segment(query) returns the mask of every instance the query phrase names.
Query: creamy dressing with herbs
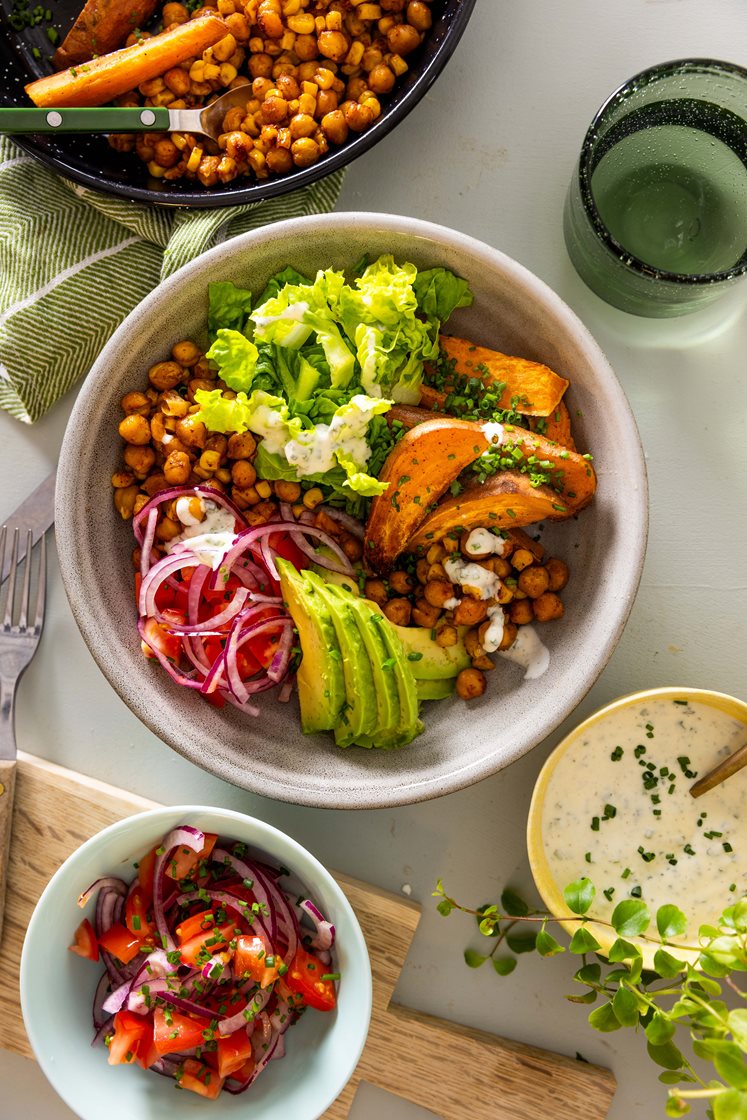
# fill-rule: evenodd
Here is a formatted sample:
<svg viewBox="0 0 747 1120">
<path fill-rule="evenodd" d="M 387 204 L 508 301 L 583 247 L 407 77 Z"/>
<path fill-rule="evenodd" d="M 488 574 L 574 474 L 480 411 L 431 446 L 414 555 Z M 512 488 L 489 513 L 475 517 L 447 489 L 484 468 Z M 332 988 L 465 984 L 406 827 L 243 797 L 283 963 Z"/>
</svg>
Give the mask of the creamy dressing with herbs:
<svg viewBox="0 0 747 1120">
<path fill-rule="evenodd" d="M 464 561 L 460 556 L 448 556 L 442 563 L 450 581 L 463 587 L 468 587 L 477 592 L 480 599 L 490 599 L 499 593 L 501 585 L 499 577 L 494 573 L 478 564 Z"/>
<path fill-rule="evenodd" d="M 499 604 L 488 608 L 487 612 L 489 624 L 482 641 L 482 646 L 485 651 L 489 653 L 496 652 L 502 640 L 505 627 L 505 617 L 503 609 Z"/>
<path fill-rule="evenodd" d="M 187 550 L 193 552 L 197 560 L 213 569 L 217 569 L 223 557 L 236 540 L 234 515 L 229 511 L 208 500 L 199 499 L 204 518 L 199 521 L 194 512 L 194 498 L 179 498 L 176 504 L 176 515 L 184 526 L 181 533 L 166 544 L 166 551 L 170 553 L 177 550 Z"/>
<path fill-rule="evenodd" d="M 480 527 L 471 531 L 463 548 L 468 555 L 479 556 L 495 555 L 501 557 L 506 551 L 506 542 L 504 538 L 493 533 L 487 528 Z"/>
<path fill-rule="evenodd" d="M 503 425 L 497 422 L 487 422 L 482 425 L 482 430 L 486 438 L 491 445 L 498 445 L 504 442 L 505 434 Z"/>
<path fill-rule="evenodd" d="M 700 924 L 712 923 L 729 903 L 747 892 L 747 770 L 739 773 L 696 800 L 688 792 L 694 781 L 747 741 L 747 725 L 712 706 L 688 699 L 685 692 L 682 699 L 655 698 L 640 706 L 619 709 L 591 727 L 562 755 L 551 776 L 544 801 L 542 832 L 546 855 L 559 890 L 583 875 L 591 879 L 597 891 L 591 914 L 607 920 L 617 903 L 628 897 L 642 898 L 652 913 L 668 902 L 679 906 L 690 918 L 688 944 Z"/>
<path fill-rule="evenodd" d="M 519 626 L 515 640 L 508 649 L 497 651 L 500 656 L 519 665 L 525 669 L 524 679 L 535 679 L 541 676 L 546 672 L 550 662 L 550 653 L 531 624 Z"/>
<path fill-rule="evenodd" d="M 330 471 L 338 465 L 337 452 L 364 468 L 371 455 L 371 449 L 365 437 L 368 425 L 375 413 L 368 405 L 372 402 L 362 394 L 352 397 L 350 402 L 358 407 L 343 416 L 334 416 L 330 424 L 319 423 L 312 429 L 304 430 L 295 438 L 284 444 L 284 452 L 288 463 L 294 466 L 298 477 Z"/>
</svg>

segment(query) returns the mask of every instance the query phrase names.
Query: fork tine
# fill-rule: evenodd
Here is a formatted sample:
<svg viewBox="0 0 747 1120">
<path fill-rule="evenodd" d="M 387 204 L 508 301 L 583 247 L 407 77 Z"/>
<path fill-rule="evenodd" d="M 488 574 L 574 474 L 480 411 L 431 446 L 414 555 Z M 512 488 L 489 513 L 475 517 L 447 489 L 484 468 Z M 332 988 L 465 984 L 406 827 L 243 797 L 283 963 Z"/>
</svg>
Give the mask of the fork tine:
<svg viewBox="0 0 747 1120">
<path fill-rule="evenodd" d="M 7 593 L 6 608 L 3 623 L 4 628 L 10 628 L 12 624 L 12 619 L 14 604 L 16 575 L 17 565 L 19 532 L 17 526 L 13 532 L 13 540 L 11 564 L 7 581 Z"/>
<path fill-rule="evenodd" d="M 41 634 L 45 612 L 46 584 L 46 542 L 47 536 L 46 532 L 42 534 L 40 542 L 40 561 L 35 613 L 34 629 L 37 634 Z M 30 555 L 30 548 L 26 555 Z"/>
<path fill-rule="evenodd" d="M 24 575 L 21 594 L 20 611 L 18 626 L 21 631 L 25 631 L 27 627 L 27 623 L 30 594 L 30 582 L 33 542 L 31 530 L 27 530 L 26 544 L 24 566 Z"/>
</svg>

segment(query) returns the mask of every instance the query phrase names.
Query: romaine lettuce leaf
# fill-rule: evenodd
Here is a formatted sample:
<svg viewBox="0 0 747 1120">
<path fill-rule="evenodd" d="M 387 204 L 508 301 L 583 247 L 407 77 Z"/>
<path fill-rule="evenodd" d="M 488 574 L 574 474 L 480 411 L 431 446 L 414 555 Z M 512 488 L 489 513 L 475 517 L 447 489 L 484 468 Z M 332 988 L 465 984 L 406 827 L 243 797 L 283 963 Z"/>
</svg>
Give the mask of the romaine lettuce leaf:
<svg viewBox="0 0 747 1120">
<path fill-rule="evenodd" d="M 211 390 L 198 390 L 195 394 L 195 401 L 201 408 L 195 415 L 209 430 L 224 433 L 229 431 L 242 432 L 249 430 L 262 438 L 271 453 L 282 451 L 288 442 L 297 436 L 303 429 L 301 418 L 289 416 L 287 403 L 283 399 L 260 390 L 254 390 L 249 398 L 244 392 L 238 392 L 236 398 L 230 399 L 223 398 L 221 389 Z"/>
<path fill-rule="evenodd" d="M 229 281 L 224 282 L 209 282 L 208 287 L 208 336 L 211 343 L 214 341 L 220 328 L 231 329 L 245 333 L 249 321 L 248 317 L 252 307 L 252 292 L 240 288 Z"/>
<path fill-rule="evenodd" d="M 236 391 L 248 392 L 251 388 L 257 366 L 258 352 L 256 345 L 237 330 L 221 328 L 205 357 L 218 364 L 220 376 L 230 388 Z"/>
<path fill-rule="evenodd" d="M 466 281 L 444 268 L 437 268 L 419 272 L 414 282 L 414 289 L 420 311 L 431 321 L 438 320 L 439 324 L 447 320 L 455 308 L 470 306 L 473 302 L 473 295 Z"/>
</svg>

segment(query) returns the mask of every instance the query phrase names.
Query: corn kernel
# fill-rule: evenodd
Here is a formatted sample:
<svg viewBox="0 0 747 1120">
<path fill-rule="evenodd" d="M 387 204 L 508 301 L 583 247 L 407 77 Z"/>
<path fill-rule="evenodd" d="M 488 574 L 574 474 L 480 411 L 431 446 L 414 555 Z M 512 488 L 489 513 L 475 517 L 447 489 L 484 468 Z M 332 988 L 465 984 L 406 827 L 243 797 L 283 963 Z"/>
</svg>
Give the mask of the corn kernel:
<svg viewBox="0 0 747 1120">
<path fill-rule="evenodd" d="M 297 34 L 306 35 L 312 34 L 316 28 L 314 16 L 309 13 L 300 13 L 297 15 L 291 15 L 287 20 L 287 25 L 289 29 Z"/>
<path fill-rule="evenodd" d="M 265 480 L 256 482 L 255 489 L 262 499 L 268 499 L 272 494 L 272 489 L 269 482 Z"/>
<path fill-rule="evenodd" d="M 360 63 L 364 53 L 364 45 L 360 41 L 356 41 L 351 46 L 345 58 L 344 62 L 346 66 L 357 67 Z"/>
<path fill-rule="evenodd" d="M 209 63 L 205 63 L 204 68 L 204 81 L 208 82 L 219 78 L 220 72 L 220 66 L 211 62 Z"/>
<path fill-rule="evenodd" d="M 388 59 L 388 64 L 397 76 L 401 76 L 408 71 L 408 65 L 404 59 L 398 55 L 393 55 Z"/>
<path fill-rule="evenodd" d="M 280 45 L 283 50 L 289 52 L 293 49 L 296 39 L 296 33 L 292 30 L 286 30 L 280 40 Z"/>
<path fill-rule="evenodd" d="M 149 174 L 155 178 L 161 178 L 165 173 L 166 169 L 153 160 L 147 164 Z"/>
<path fill-rule="evenodd" d="M 253 54 L 263 53 L 264 48 L 264 42 L 262 38 L 257 36 L 250 38 L 248 45 L 249 51 Z"/>
<path fill-rule="evenodd" d="M 283 0 L 282 9 L 282 14 L 286 17 L 290 17 L 295 15 L 301 10 L 301 0 Z"/>
<path fill-rule="evenodd" d="M 205 62 L 200 59 L 193 63 L 189 71 L 189 76 L 192 81 L 199 82 L 204 81 Z"/>
<path fill-rule="evenodd" d="M 380 5 L 376 3 L 362 3 L 357 9 L 357 14 L 360 19 L 369 20 L 379 20 L 382 16 L 382 10 Z"/>
<path fill-rule="evenodd" d="M 192 172 L 196 172 L 199 167 L 203 154 L 203 148 L 195 147 L 191 153 L 186 166 L 188 171 Z"/>
<path fill-rule="evenodd" d="M 316 97 L 309 94 L 302 94 L 298 100 L 298 112 L 313 116 L 315 113 L 317 102 Z"/>
<path fill-rule="evenodd" d="M 222 63 L 219 69 L 219 79 L 222 85 L 227 86 L 237 77 L 237 68 L 229 63 Z"/>
<path fill-rule="evenodd" d="M 303 504 L 308 509 L 313 509 L 324 501 L 324 496 L 322 490 L 318 487 L 313 487 L 306 491 L 303 497 Z"/>
<path fill-rule="evenodd" d="M 327 29 L 326 21 L 324 16 L 315 16 L 315 28 L 318 34 Z"/>
</svg>

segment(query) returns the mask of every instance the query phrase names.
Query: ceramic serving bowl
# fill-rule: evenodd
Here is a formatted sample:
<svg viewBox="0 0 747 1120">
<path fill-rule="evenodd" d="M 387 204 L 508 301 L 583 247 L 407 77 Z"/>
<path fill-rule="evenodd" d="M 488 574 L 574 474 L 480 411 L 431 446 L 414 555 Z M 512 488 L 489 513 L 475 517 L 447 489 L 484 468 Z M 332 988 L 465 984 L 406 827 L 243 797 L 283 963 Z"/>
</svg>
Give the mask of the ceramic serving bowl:
<svg viewBox="0 0 747 1120">
<path fill-rule="evenodd" d="M 554 915 L 568 915 L 569 909 L 563 897 L 563 882 L 556 877 L 552 846 L 547 843 L 543 825 L 546 810 L 548 794 L 555 772 L 567 753 L 583 743 L 592 731 L 613 720 L 622 712 L 639 711 L 655 700 L 681 704 L 684 697 L 696 704 L 718 711 L 747 727 L 747 703 L 731 696 L 710 690 L 676 687 L 660 687 L 623 696 L 593 713 L 566 736 L 547 759 L 535 783 L 527 824 L 527 847 L 533 877 L 538 891 L 547 909 Z M 617 936 L 608 925 L 590 920 L 587 927 L 599 943 L 601 954 L 606 954 Z M 628 937 L 639 947 L 647 967 L 653 967 L 653 958 L 658 945 L 650 940 Z M 709 876 L 723 875 L 723 898 L 729 900 L 729 881 L 733 873 L 712 859 L 709 863 Z M 571 936 L 578 927 L 578 922 L 572 920 L 559 923 Z M 587 774 L 594 775 L 593 755 L 594 741 L 590 741 Z M 697 953 L 678 948 L 679 955 L 684 959 L 696 959 Z M 658 875 L 676 877 L 677 871 L 675 866 L 664 868 Z M 709 803 L 707 795 L 697 802 L 700 811 L 708 811 Z M 579 807 L 579 828 L 588 828 L 588 821 Z M 589 833 L 588 842 L 593 859 L 594 837 Z M 645 839 L 643 829 L 637 839 Z M 585 869 L 593 879 L 593 869 Z M 670 745 L 670 754 L 677 754 Z M 625 896 L 620 894 L 615 903 Z"/>
<path fill-rule="evenodd" d="M 99 667 L 130 708 L 158 735 L 191 761 L 235 784 L 275 798 L 324 807 L 373 807 L 414 802 L 462 788 L 501 769 L 540 742 L 568 715 L 593 684 L 615 648 L 632 605 L 640 577 L 647 535 L 647 488 L 644 461 L 636 426 L 625 396 L 602 352 L 574 313 L 538 278 L 496 249 L 446 228 L 404 217 L 341 213 L 289 221 L 235 238 L 189 264 L 137 307 L 110 339 L 83 386 L 67 430 L 58 473 L 56 528 L 63 578 L 78 625 Z M 426 732 L 405 750 L 390 752 L 336 749 L 330 737 L 301 735 L 296 703 L 279 704 L 266 697 L 257 721 L 227 709 L 217 710 L 157 672 L 141 656 L 133 603 L 130 525 L 122 522 L 112 508 L 110 477 L 120 464 L 119 402 L 124 393 L 145 384 L 147 369 L 183 337 L 205 338 L 207 282 L 228 279 L 258 292 L 272 273 L 289 264 L 312 276 L 317 268 L 351 266 L 367 253 L 372 259 L 386 252 L 421 267 L 444 266 L 467 278 L 475 295 L 474 305 L 451 316 L 449 331 L 510 353 L 541 361 L 571 380 L 568 396 L 578 446 L 592 451 L 599 484 L 593 503 L 577 519 L 547 527 L 542 538 L 551 553 L 568 560 L 572 577 L 564 595 L 566 617 L 543 632 L 552 655 L 549 670 L 540 679 L 525 681 L 519 668 L 500 660 L 483 699 L 466 704 L 456 699 L 425 705 Z"/>
<path fill-rule="evenodd" d="M 387 136 L 415 107 L 431 87 L 454 52 L 470 18 L 476 0 L 432 0 L 433 24 L 422 45 L 408 57 L 408 71 L 397 83 L 390 95 L 382 99 L 382 113 L 367 131 L 352 136 L 342 147 L 330 150 L 315 165 L 264 181 L 236 180 L 224 186 L 205 188 L 197 181 L 183 179 L 168 183 L 150 176 L 147 166 L 132 153 L 119 153 L 110 147 L 104 135 L 38 134 L 15 139 L 19 146 L 55 171 L 97 191 L 162 206 L 189 206 L 195 208 L 218 208 L 231 205 L 254 203 L 308 186 L 347 165 Z M 24 90 L 26 84 L 49 73 L 50 43 L 47 24 L 43 21 L 18 33 L 9 29 L 0 36 L 0 105 L 8 107 L 31 104 Z M 63 37 L 80 14 L 81 0 L 57 0 L 54 11 L 54 23 Z"/>
<path fill-rule="evenodd" d="M 261 821 L 233 811 L 195 806 L 158 808 L 121 820 L 88 840 L 62 864 L 43 892 L 29 923 L 22 953 L 20 983 L 24 1022 L 35 1055 L 52 1086 L 82 1120 L 167 1120 L 192 1116 L 207 1120 L 225 1120 L 250 1114 L 254 1120 L 317 1120 L 337 1097 L 355 1069 L 368 1033 L 372 995 L 371 971 L 365 941 L 354 912 L 332 875 L 304 848 L 287 835 Z M 75 900 L 98 877 L 113 875 L 131 879 L 133 861 L 144 855 L 172 829 L 183 822 L 246 843 L 290 870 L 336 928 L 335 965 L 341 976 L 336 1010 L 330 1013 L 307 1013 L 287 1033 L 285 1058 L 270 1063 L 247 1093 L 235 1097 L 223 1092 L 215 1102 L 176 1088 L 173 1081 L 135 1066 L 108 1066 L 105 1048 L 92 1048 L 91 1007 L 101 968 L 67 951 L 81 917 L 93 918 L 94 898 L 82 912 Z"/>
</svg>

